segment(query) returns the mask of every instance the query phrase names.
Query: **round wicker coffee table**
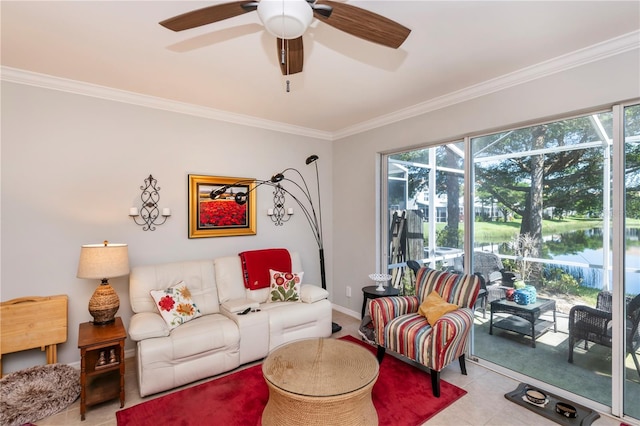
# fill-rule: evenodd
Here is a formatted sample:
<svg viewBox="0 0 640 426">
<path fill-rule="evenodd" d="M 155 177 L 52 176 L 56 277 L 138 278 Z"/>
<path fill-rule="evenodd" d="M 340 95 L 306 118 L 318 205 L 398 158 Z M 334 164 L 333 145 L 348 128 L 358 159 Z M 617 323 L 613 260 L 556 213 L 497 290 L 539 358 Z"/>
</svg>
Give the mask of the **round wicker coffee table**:
<svg viewBox="0 0 640 426">
<path fill-rule="evenodd" d="M 292 342 L 279 347 L 272 351 L 265 360 L 262 367 L 263 374 L 269 389 L 269 399 L 262 415 L 262 426 L 325 425 L 331 424 L 344 426 L 363 425 L 378 425 L 378 417 L 372 401 L 371 391 L 378 376 L 378 363 L 374 355 L 365 348 L 350 342 L 333 339 L 309 339 Z"/>
</svg>

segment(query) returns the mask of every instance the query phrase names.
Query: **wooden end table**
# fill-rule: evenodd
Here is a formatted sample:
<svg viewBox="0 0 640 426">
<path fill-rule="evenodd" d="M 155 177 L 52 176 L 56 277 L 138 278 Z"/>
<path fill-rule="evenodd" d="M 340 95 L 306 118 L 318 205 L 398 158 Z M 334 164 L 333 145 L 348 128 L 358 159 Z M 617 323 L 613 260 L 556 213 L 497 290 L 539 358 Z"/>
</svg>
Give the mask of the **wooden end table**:
<svg viewBox="0 0 640 426">
<path fill-rule="evenodd" d="M 124 344 L 126 333 L 121 317 L 116 317 L 114 323 L 103 325 L 95 325 L 91 322 L 81 323 L 79 329 L 78 346 L 81 351 L 81 403 L 80 408 L 81 420 L 85 420 L 86 407 L 120 397 L 120 408 L 124 407 L 125 396 L 124 377 L 125 373 L 124 350 Z"/>
</svg>

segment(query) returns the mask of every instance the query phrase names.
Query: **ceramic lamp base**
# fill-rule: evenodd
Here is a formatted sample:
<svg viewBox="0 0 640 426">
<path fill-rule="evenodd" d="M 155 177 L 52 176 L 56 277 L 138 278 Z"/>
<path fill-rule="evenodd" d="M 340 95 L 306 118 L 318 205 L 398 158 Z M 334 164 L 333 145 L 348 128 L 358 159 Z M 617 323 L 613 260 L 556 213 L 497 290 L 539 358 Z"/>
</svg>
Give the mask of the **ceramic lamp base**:
<svg viewBox="0 0 640 426">
<path fill-rule="evenodd" d="M 378 285 L 376 289 L 377 292 L 382 292 L 386 291 L 386 289 L 381 282 L 379 283 L 378 284 Z"/>
<path fill-rule="evenodd" d="M 96 325 L 102 325 L 111 323 L 115 321 L 115 315 L 119 308 L 119 299 L 117 294 L 114 289 L 110 286 L 108 282 L 103 281 L 95 290 L 89 302 L 88 310 L 94 319 L 93 323 Z"/>
</svg>

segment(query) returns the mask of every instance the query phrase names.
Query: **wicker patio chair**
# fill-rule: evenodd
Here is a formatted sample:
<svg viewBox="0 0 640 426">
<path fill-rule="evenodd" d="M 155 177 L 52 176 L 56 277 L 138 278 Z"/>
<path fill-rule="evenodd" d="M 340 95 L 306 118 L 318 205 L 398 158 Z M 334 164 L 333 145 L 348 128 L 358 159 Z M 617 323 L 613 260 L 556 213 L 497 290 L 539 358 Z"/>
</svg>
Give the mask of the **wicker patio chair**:
<svg viewBox="0 0 640 426">
<path fill-rule="evenodd" d="M 488 299 L 489 295 L 487 287 L 484 278 L 479 272 L 474 273 L 479 279 L 480 285 L 480 289 L 476 301 L 474 305 L 474 310 L 481 309 L 482 311 L 483 318 L 486 318 L 486 310 L 488 303 Z"/>
<path fill-rule="evenodd" d="M 406 262 L 408 267 L 413 271 L 415 277 L 416 275 L 417 277 L 418 270 L 419 270 L 421 266 L 420 263 L 414 260 L 410 260 Z"/>
<path fill-rule="evenodd" d="M 473 253 L 474 262 L 473 273 L 482 277 L 484 282 L 483 287 L 486 291 L 486 295 L 483 302 L 485 306 L 495 300 L 505 299 L 506 295 L 506 289 L 513 287 L 515 279 L 520 277 L 510 271 L 506 271 L 499 256 L 493 253 L 487 252 L 477 251 Z"/>
<path fill-rule="evenodd" d="M 612 317 L 611 309 L 612 305 L 612 296 L 610 292 L 603 291 L 599 293 L 597 301 L 596 308 L 582 305 L 577 305 L 571 308 L 569 315 L 569 353 L 568 362 L 573 363 L 573 355 L 575 344 L 584 339 L 585 351 L 588 347 L 586 343 L 591 342 L 609 347 L 612 345 L 611 321 Z M 640 347 L 640 332 L 639 328 L 640 318 L 640 294 L 626 301 L 626 350 L 632 357 L 638 373 L 640 377 L 640 364 L 637 357 L 637 352 Z"/>
</svg>

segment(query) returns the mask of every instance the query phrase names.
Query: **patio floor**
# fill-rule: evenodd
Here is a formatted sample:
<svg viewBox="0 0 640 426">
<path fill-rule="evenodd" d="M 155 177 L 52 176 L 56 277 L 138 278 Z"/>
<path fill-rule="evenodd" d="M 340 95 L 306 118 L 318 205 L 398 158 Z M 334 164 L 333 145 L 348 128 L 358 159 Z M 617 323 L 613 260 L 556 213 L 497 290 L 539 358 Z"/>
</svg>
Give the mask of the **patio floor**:
<svg viewBox="0 0 640 426">
<path fill-rule="evenodd" d="M 475 317 L 475 331 L 474 352 L 477 357 L 552 385 L 606 405 L 611 406 L 611 349 L 603 346 L 590 344 L 588 350 L 585 351 L 583 342 L 579 342 L 574 351 L 574 364 L 568 363 L 568 317 L 566 313 L 556 312 L 557 332 L 549 331 L 536 339 L 536 348 L 531 348 L 531 338 L 514 333 L 494 328 L 493 335 L 489 335 L 489 309 L 484 319 L 479 309 Z M 625 412 L 636 418 L 640 418 L 640 378 L 630 355 L 626 357 Z M 542 314 L 541 319 L 552 320 L 552 313 Z"/>
</svg>

